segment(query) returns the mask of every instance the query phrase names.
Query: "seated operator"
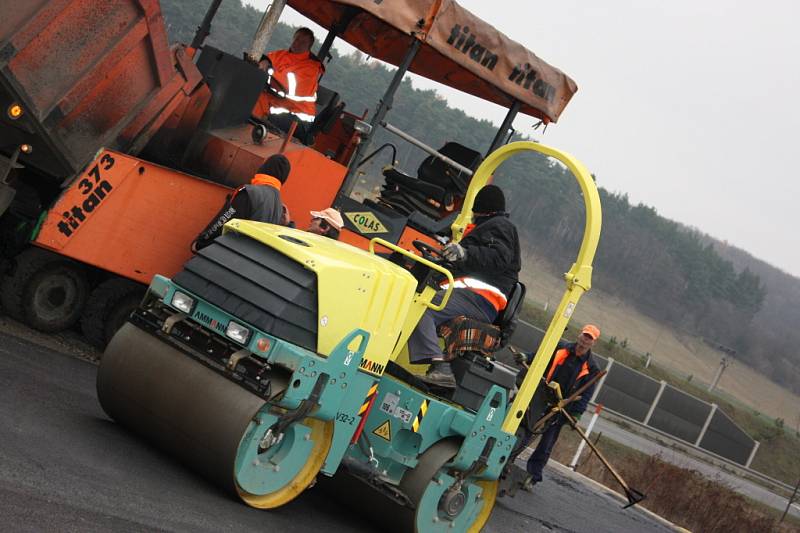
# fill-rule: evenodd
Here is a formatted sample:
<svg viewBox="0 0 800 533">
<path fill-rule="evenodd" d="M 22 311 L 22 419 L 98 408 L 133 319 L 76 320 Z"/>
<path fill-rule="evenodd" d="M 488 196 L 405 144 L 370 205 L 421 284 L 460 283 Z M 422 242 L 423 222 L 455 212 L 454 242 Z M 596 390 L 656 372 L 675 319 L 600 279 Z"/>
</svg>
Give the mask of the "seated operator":
<svg viewBox="0 0 800 533">
<path fill-rule="evenodd" d="M 275 224 L 280 224 L 283 218 L 284 210 L 280 194 L 281 186 L 287 181 L 291 168 L 290 162 L 284 155 L 276 154 L 269 157 L 259 168 L 249 184 L 238 188 L 229 196 L 221 209 L 199 235 L 192 244 L 192 251 L 196 251 L 208 245 L 220 234 L 225 223 L 234 218 L 244 219 Z"/>
<path fill-rule="evenodd" d="M 259 62 L 259 68 L 268 72 L 268 84 L 272 90 L 264 89 L 251 113 L 258 118 L 265 119 L 285 132 L 289 132 L 292 121 L 297 121 L 296 137 L 304 138 L 315 118 L 318 83 L 324 69 L 323 65 L 310 51 L 315 39 L 312 31 L 308 28 L 302 27 L 295 32 L 292 42 L 288 50 L 275 50 L 263 56 Z"/>
<path fill-rule="evenodd" d="M 517 230 L 505 211 L 505 198 L 502 190 L 494 185 L 486 185 L 477 193 L 473 207 L 473 224 L 467 227 L 462 240 L 458 243 L 450 243 L 442 250 L 443 257 L 450 262 L 455 284 L 445 309 L 439 311 L 427 310 L 410 336 L 408 343 L 410 362 L 414 364 L 432 363 L 424 379 L 431 384 L 447 387 L 455 387 L 455 379 L 449 363 L 445 359 L 439 344 L 437 330 L 440 325 L 460 316 L 465 316 L 491 324 L 506 306 L 508 297 L 517 283 L 521 264 L 520 246 Z M 442 297 L 444 290 L 440 290 L 438 298 Z"/>
</svg>

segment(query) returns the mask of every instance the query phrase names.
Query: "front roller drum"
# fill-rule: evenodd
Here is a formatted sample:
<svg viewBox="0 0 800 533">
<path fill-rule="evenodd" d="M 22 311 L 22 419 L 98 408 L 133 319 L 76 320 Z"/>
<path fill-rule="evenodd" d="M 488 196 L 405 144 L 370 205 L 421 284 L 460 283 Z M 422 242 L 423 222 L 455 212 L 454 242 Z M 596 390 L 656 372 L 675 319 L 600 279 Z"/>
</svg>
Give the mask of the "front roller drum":
<svg viewBox="0 0 800 533">
<path fill-rule="evenodd" d="M 308 418 L 291 425 L 280 435 L 273 435 L 272 430 L 278 418 L 275 409 L 262 399 L 213 371 L 183 352 L 130 323 L 126 323 L 113 338 L 106 349 L 98 371 L 97 384 L 98 397 L 105 412 L 115 420 L 145 438 L 254 507 L 271 508 L 287 503 L 307 488 L 319 471 L 330 448 L 333 423 Z M 274 375 L 272 391 L 273 395 L 285 388 L 286 378 Z"/>
</svg>

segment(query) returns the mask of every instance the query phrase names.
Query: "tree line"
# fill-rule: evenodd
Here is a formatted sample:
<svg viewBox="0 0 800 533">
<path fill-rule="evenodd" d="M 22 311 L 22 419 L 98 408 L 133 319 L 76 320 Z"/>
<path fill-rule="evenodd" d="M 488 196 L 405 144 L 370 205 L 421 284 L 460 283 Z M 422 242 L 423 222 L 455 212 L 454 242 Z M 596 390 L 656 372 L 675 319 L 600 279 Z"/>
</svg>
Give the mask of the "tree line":
<svg viewBox="0 0 800 533">
<path fill-rule="evenodd" d="M 800 341 L 796 326 L 800 321 L 800 281 L 696 230 L 660 216 L 652 206 L 631 203 L 625 193 L 613 193 L 599 186 L 603 210 L 603 231 L 595 265 L 594 285 L 622 298 L 650 317 L 698 335 L 717 345 L 722 345 L 781 384 L 800 392 L 800 374 L 794 349 Z M 572 261 L 582 238 L 584 213 L 580 191 L 565 167 L 543 156 L 533 155 L 510 159 L 496 174 L 496 182 L 506 189 L 513 221 L 519 226 L 522 243 L 538 257 L 551 258 L 552 270 L 563 272 L 565 261 Z M 463 110 L 451 108 L 436 91 L 416 89 L 407 77 L 398 90 L 388 121 L 435 148 L 453 140 L 485 153 L 497 129 L 490 121 L 471 118 Z M 351 113 L 373 112 L 394 71 L 358 52 L 342 55 L 333 50 L 333 59 L 328 63 L 322 84 L 340 93 Z M 238 56 L 248 47 L 262 13 L 237 1 L 222 2 L 207 43 Z M 193 0 L 162 0 L 162 8 L 172 42 L 189 42 L 204 13 Z M 398 167 L 413 172 L 426 155 L 381 130 L 376 133 L 372 147 L 391 141 L 398 146 Z M 294 29 L 279 23 L 269 48 L 287 47 Z M 375 157 L 382 164 L 390 162 L 387 155 Z M 524 138 L 516 132 L 514 141 Z"/>
</svg>

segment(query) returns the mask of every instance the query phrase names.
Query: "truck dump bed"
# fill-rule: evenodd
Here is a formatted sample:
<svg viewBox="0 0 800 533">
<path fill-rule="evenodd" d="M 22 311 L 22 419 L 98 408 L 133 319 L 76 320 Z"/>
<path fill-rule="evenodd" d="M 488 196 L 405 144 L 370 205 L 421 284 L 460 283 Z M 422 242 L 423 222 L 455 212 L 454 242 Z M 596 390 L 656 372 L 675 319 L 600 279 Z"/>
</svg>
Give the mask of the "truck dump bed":
<svg viewBox="0 0 800 533">
<path fill-rule="evenodd" d="M 80 171 L 102 147 L 126 151 L 160 113 L 184 82 L 174 68 L 158 0 L 0 0 L 0 142 L 0 154 L 8 157 L 15 147 L 24 142 L 33 146 L 33 152 L 20 158 L 22 164 L 60 182 Z M 23 115 L 13 121 L 8 110 L 14 104 L 22 105 Z"/>
</svg>

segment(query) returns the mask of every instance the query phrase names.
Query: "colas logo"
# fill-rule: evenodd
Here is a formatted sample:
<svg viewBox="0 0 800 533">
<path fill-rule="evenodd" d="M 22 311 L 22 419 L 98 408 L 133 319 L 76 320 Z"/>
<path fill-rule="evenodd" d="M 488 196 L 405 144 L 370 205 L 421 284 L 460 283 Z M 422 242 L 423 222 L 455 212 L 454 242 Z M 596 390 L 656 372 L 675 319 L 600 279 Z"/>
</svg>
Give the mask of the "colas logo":
<svg viewBox="0 0 800 533">
<path fill-rule="evenodd" d="M 58 230 L 67 237 L 71 236 L 87 218 L 87 216 L 95 210 L 113 189 L 112 184 L 102 177 L 101 172 L 108 171 L 114 166 L 115 160 L 110 154 L 104 154 L 97 165 L 96 163 L 88 172 L 86 176 L 78 182 L 77 186 L 84 198 L 62 213 L 62 220 L 57 223 Z"/>
<path fill-rule="evenodd" d="M 349 213 L 345 213 L 346 216 L 361 233 L 386 233 L 389 231 L 374 214 L 370 212 L 353 212 Z"/>
</svg>

